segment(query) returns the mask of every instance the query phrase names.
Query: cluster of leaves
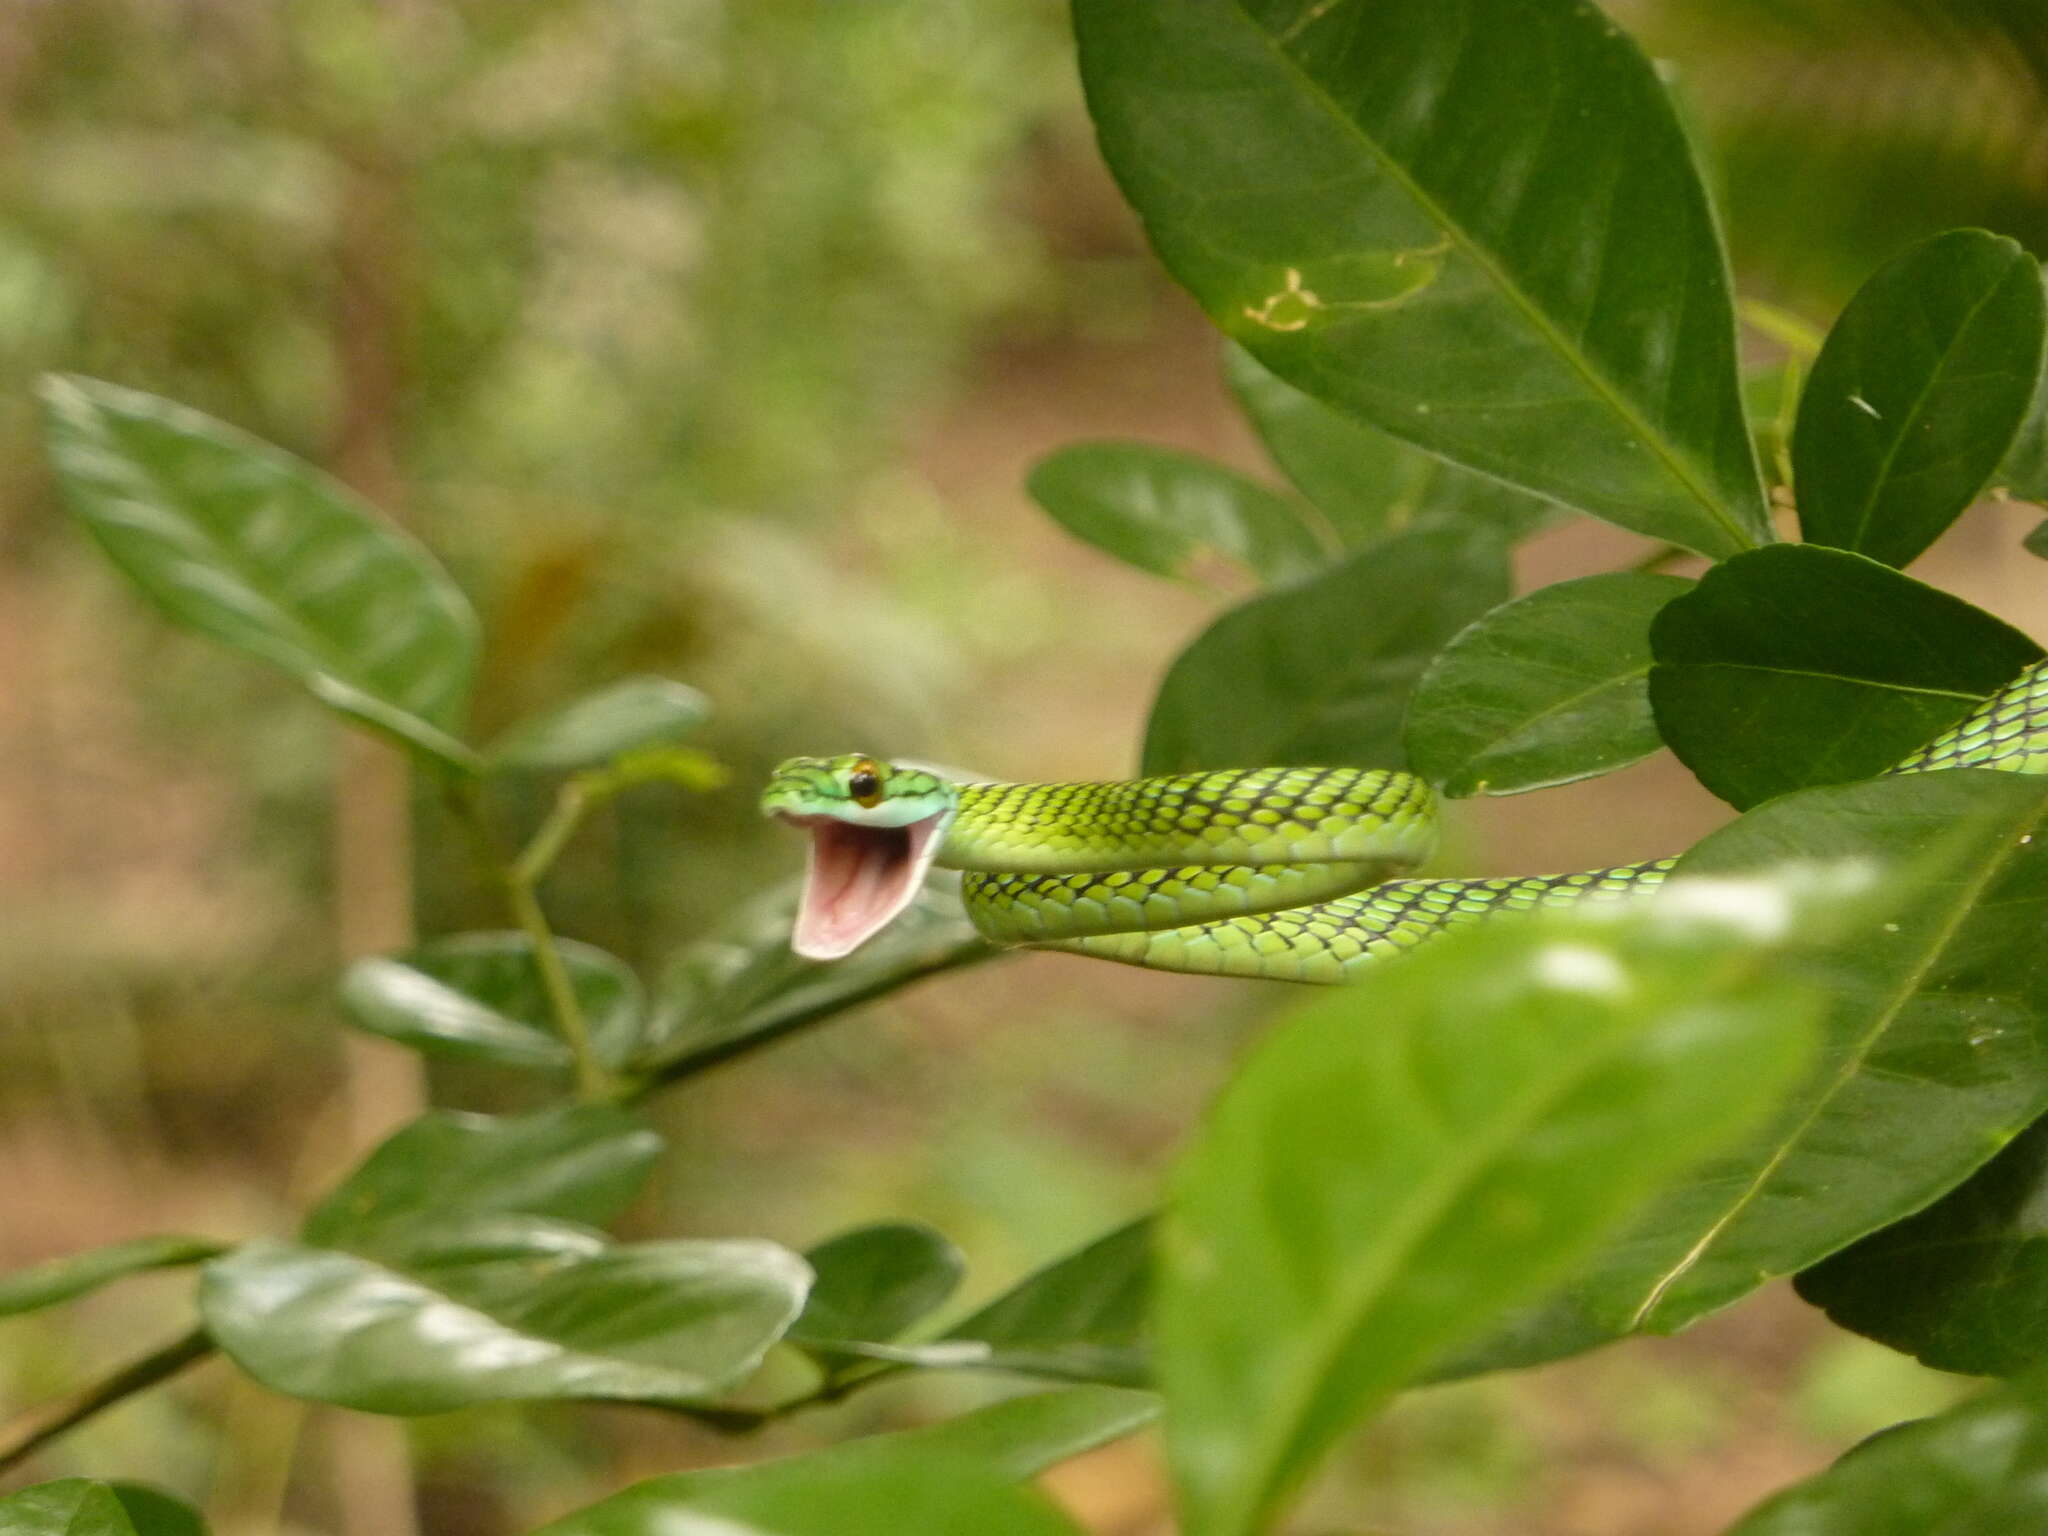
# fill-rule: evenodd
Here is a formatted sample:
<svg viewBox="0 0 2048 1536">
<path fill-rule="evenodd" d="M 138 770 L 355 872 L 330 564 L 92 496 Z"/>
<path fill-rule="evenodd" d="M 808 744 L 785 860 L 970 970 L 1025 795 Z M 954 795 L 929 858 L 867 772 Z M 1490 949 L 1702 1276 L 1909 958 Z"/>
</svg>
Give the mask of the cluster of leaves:
<svg viewBox="0 0 2048 1536">
<path fill-rule="evenodd" d="M 855 961 L 821 970 L 786 955 L 786 891 L 674 961 L 649 994 L 619 961 L 552 935 L 534 887 L 589 802 L 651 773 L 702 786 L 716 768 L 678 745 L 704 706 L 679 684 L 637 679 L 478 746 L 460 728 L 476 641 L 465 603 L 427 558 L 302 465 L 169 403 L 74 379 L 48 389 L 54 461 L 70 503 L 125 572 L 173 616 L 288 671 L 328 708 L 399 741 L 444 785 L 515 925 L 363 963 L 343 984 L 353 1021 L 410 1047 L 575 1078 L 574 1100 L 519 1118 L 428 1113 L 351 1172 L 289 1240 L 146 1239 L 7 1278 L 0 1305 L 44 1306 L 143 1268 L 200 1264 L 196 1337 L 278 1392 L 379 1413 L 421 1413 L 518 1398 L 613 1398 L 739 1427 L 912 1370 L 987 1368 L 1064 1384 L 936 1426 L 756 1467 L 654 1479 L 556 1522 L 548 1536 L 670 1531 L 1071 1533 L 1019 1479 L 1159 1412 L 1190 1536 L 1267 1531 L 1337 1437 L 1407 1385 L 1677 1329 L 1783 1275 L 1843 1322 L 1944 1366 L 2013 1378 L 1995 1394 L 1876 1442 L 1746 1519 L 1742 1532 L 1919 1530 L 2031 1508 L 2044 1434 L 2039 1118 L 2048 1112 L 2048 982 L 2035 957 L 2048 897 L 2048 778 L 1981 770 L 1884 774 L 2042 658 L 2027 637 L 1900 572 L 1991 484 L 2042 493 L 2042 272 L 2013 242 L 1965 230 L 1915 246 L 1872 278 L 1813 357 L 1788 438 L 1803 543 L 1776 543 L 1743 390 L 1721 241 L 1687 143 L 1647 61 L 1594 10 L 1561 0 L 1262 5 L 1236 0 L 1078 0 L 1081 65 L 1106 156 L 1168 267 L 1233 339 L 1231 379 L 1290 489 L 1133 444 L 1083 445 L 1041 465 L 1032 489 L 1066 526 L 1149 571 L 1220 556 L 1270 586 L 1220 617 L 1167 671 L 1145 735 L 1146 769 L 1312 760 L 1410 766 L 1452 795 L 1515 793 L 1607 772 L 1666 744 L 1744 815 L 1688 853 L 1656 902 L 1510 917 L 1458 931 L 1304 1010 L 1265 1039 L 1190 1141 L 1158 1219 L 1110 1232 L 963 1320 L 942 1315 L 964 1262 L 941 1235 L 898 1223 L 853 1230 L 801 1256 L 760 1240 L 618 1242 L 605 1233 L 662 1149 L 633 1106 L 649 1092 L 895 985 L 983 953 L 942 893 Z M 1508 599 L 1514 542 L 1556 519 L 1583 513 L 1710 559 L 1700 579 L 1623 570 Z M 23 1529 L 158 1533 L 194 1527 L 114 1485 L 50 1484 L 16 1497 Z M 566 771 L 555 813 L 519 855 L 497 853 L 485 797 L 496 777 Z M 766 1409 L 731 1396 L 772 1348 L 809 1360 L 816 1385 Z"/>
</svg>

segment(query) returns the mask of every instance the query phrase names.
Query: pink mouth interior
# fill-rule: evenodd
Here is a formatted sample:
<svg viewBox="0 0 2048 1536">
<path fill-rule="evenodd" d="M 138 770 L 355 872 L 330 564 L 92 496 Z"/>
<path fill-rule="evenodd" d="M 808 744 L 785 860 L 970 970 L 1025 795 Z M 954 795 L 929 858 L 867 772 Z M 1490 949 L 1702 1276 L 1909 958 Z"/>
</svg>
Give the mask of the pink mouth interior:
<svg viewBox="0 0 2048 1536">
<path fill-rule="evenodd" d="M 791 944 L 797 954 L 813 960 L 829 960 L 845 956 L 875 935 L 908 906 L 917 894 L 931 861 L 934 822 L 929 819 L 898 828 L 860 826 L 824 817 L 788 818 L 811 833 L 810 857 Z"/>
</svg>

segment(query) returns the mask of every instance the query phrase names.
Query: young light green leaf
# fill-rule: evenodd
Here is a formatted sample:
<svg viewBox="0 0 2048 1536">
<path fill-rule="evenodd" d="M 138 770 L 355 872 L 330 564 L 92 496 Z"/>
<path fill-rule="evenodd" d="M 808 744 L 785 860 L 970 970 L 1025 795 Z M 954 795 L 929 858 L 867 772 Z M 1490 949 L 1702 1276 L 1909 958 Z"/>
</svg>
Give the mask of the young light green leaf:
<svg viewBox="0 0 2048 1536">
<path fill-rule="evenodd" d="M 519 932 L 481 932 L 439 937 L 401 955 L 357 960 L 343 975 L 339 998 L 351 1024 L 427 1054 L 484 1061 L 508 1067 L 567 1070 L 572 1055 L 556 1032 L 530 938 Z M 557 947 L 599 1058 L 612 1067 L 626 1061 L 638 1046 L 645 1005 L 639 980 L 617 957 L 577 941 L 557 940 Z"/>
<path fill-rule="evenodd" d="M 1240 345 L 1226 343 L 1224 358 L 1226 382 L 1274 461 L 1294 485 L 1327 518 L 1346 548 L 1354 549 L 1400 529 L 1412 519 L 1423 492 L 1440 462 L 1352 415 L 1332 408 L 1276 376 Z"/>
<path fill-rule="evenodd" d="M 1858 1445 L 1824 1471 L 1775 1496 L 1732 1527 L 1726 1536 L 1999 1536 L 2048 1529 L 2048 1395 L 2037 1380 L 1993 1392 L 1934 1417 L 1893 1427 Z"/>
<path fill-rule="evenodd" d="M 801 959 L 789 947 L 801 882 L 791 880 L 740 908 L 721 930 L 679 952 L 663 970 L 639 1070 L 656 1081 L 672 1080 L 741 1054 L 927 976 L 992 957 L 996 953 L 974 930 L 962 909 L 956 885 L 941 880 L 928 886 L 886 931 L 847 958 L 827 964 Z"/>
<path fill-rule="evenodd" d="M 1793 451 L 1800 524 L 1807 540 L 1903 567 L 1925 550 L 1984 489 L 2015 442 L 2044 366 L 2044 300 L 2040 266 L 2014 241 L 1977 230 L 1957 230 L 1922 241 L 1879 270 L 1856 295 L 1826 340 L 1801 398 Z"/>
<path fill-rule="evenodd" d="M 791 1333 L 794 1342 L 825 1349 L 837 1341 L 888 1342 L 940 1307 L 957 1287 L 965 1271 L 965 1258 L 949 1240 L 931 1228 L 917 1223 L 882 1223 L 851 1229 L 805 1253 L 815 1277 L 804 1312 Z"/>
<path fill-rule="evenodd" d="M 1863 1239 L 1796 1277 L 1798 1293 L 1840 1325 L 1896 1348 L 1939 1370 L 2008 1377 L 2048 1365 L 2048 1119 L 2021 1133 L 1984 1167 L 1932 1205 Z"/>
<path fill-rule="evenodd" d="M 709 717 L 710 705 L 704 695 L 682 683 L 656 675 L 625 678 L 509 729 L 492 744 L 486 755 L 491 771 L 564 772 L 600 764 L 637 749 L 671 743 L 691 733 Z"/>
<path fill-rule="evenodd" d="M 1771 538 L 1738 392 L 1730 288 L 1718 234 L 1685 138 L 1649 62 L 1595 7 L 1523 0 L 1380 0 L 1372 5 L 1301 0 L 1078 0 L 1074 11 L 1084 84 L 1104 154 L 1165 264 L 1225 331 L 1296 388 L 1445 458 L 1660 539 L 1721 556 Z M 1657 208 L 1656 219 L 1617 217 L 1620 207 Z"/>
<path fill-rule="evenodd" d="M 243 1369 L 276 1392 L 367 1411 L 405 1415 L 436 1413 L 485 1402 L 533 1399 L 619 1399 L 675 1404 L 701 1402 L 742 1381 L 800 1312 L 811 1276 L 802 1259 L 771 1243 L 753 1240 L 657 1242 L 614 1247 L 590 1230 L 536 1216 L 447 1216 L 409 1230 L 403 1245 L 387 1240 L 379 1257 L 271 1240 L 252 1242 L 204 1269 L 200 1309 L 210 1335 Z"/>
<path fill-rule="evenodd" d="M 1194 454 L 1137 443 L 1090 441 L 1058 450 L 1035 465 L 1026 483 L 1030 494 L 1048 514 L 1075 536 L 1140 569 L 1165 576 L 1184 576 L 1199 557 L 1209 553 L 1231 560 L 1267 582 L 1283 582 L 1310 574 L 1329 559 L 1297 503 L 1224 466 Z"/>
<path fill-rule="evenodd" d="M 1320 576 L 1283 591 L 1259 595 L 1222 615 L 1179 655 L 1161 683 L 1148 720 L 1142 765 L 1145 774 L 1287 762 L 1384 767 L 1404 766 L 1400 732 L 1410 693 L 1429 660 L 1457 632 L 1508 595 L 1507 542 L 1492 530 L 1423 526 L 1373 544 Z"/>
<path fill-rule="evenodd" d="M 1660 611 L 1651 629 L 1650 699 L 1662 737 L 1708 789 L 1742 809 L 1794 789 L 1861 779 L 1882 772 L 1963 718 L 2044 653 L 2031 638 L 1982 610 L 1860 555 L 1814 546 L 1778 545 L 1724 562 Z"/>
<path fill-rule="evenodd" d="M 280 667 L 330 708 L 399 740 L 446 766 L 474 771 L 477 756 L 452 735 L 464 710 L 477 657 L 478 623 L 465 598 L 425 550 L 314 468 L 219 421 L 166 400 L 91 379 L 53 376 L 42 387 L 51 459 L 66 502 L 124 573 L 175 621 Z"/>
<path fill-rule="evenodd" d="M 1263 1529 L 1337 1435 L 1399 1387 L 1543 1286 L 1621 1224 L 1664 1182 L 1753 1125 L 1807 1060 L 1816 998 L 1776 973 L 1744 915 L 1701 904 L 1532 913 L 1452 932 L 1313 1006 L 1272 1035 L 1228 1088 L 1174 1175 L 1161 1252 L 1155 1321 L 1170 1448 L 1189 1536 L 1248 1536 Z M 1729 905 L 1775 899 L 1764 888 Z"/>
<path fill-rule="evenodd" d="M 141 1536 L 110 1485 L 83 1478 L 69 1478 L 35 1485 L 0 1500 L 0 1531 L 7 1536 Z"/>
<path fill-rule="evenodd" d="M 1080 1387 L 1015 1397 L 927 1427 L 846 1442 L 803 1457 L 720 1471 L 686 1473 L 648 1480 L 550 1525 L 535 1536 L 676 1536 L 681 1518 L 709 1490 L 808 1481 L 823 1467 L 860 1475 L 916 1476 L 931 1460 L 972 1463 L 999 1479 L 1014 1481 L 1034 1476 L 1058 1462 L 1143 1428 L 1157 1416 L 1158 1400 L 1150 1394 L 1099 1387 Z M 980 1536 L 980 1527 L 922 1526 L 902 1523 L 889 1531 L 959 1531 L 961 1536 Z"/>
<path fill-rule="evenodd" d="M 195 1264 L 225 1251 L 226 1245 L 203 1238 L 165 1235 L 136 1238 L 20 1269 L 0 1276 L 0 1317 L 28 1312 L 75 1298 L 129 1275 L 162 1268 Z"/>
<path fill-rule="evenodd" d="M 456 1217 L 517 1214 L 599 1225 L 615 1218 L 635 1196 L 664 1144 L 637 1114 L 614 1105 L 563 1106 L 516 1117 L 495 1117 L 433 1109 L 391 1135 L 308 1215 L 302 1234 L 306 1243 L 375 1252 L 405 1251 L 417 1235 Z"/>
<path fill-rule="evenodd" d="M 1413 769 L 1452 796 L 1512 794 L 1603 774 L 1646 756 L 1661 745 L 1649 702 L 1650 623 L 1660 609 L 1692 585 L 1679 577 L 1621 571 L 1559 583 L 1493 610 L 1455 637 L 1423 675 L 1409 711 L 1406 738 Z"/>
</svg>

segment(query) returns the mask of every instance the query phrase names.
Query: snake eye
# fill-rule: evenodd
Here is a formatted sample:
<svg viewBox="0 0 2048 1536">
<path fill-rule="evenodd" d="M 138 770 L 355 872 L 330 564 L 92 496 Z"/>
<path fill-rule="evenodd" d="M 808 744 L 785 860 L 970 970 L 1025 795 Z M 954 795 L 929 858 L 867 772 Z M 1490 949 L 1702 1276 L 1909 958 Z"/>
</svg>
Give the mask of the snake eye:
<svg viewBox="0 0 2048 1536">
<path fill-rule="evenodd" d="M 854 764 L 847 778 L 847 791 L 856 804 L 869 809 L 882 799 L 882 777 L 879 765 L 868 759 L 861 759 Z"/>
</svg>

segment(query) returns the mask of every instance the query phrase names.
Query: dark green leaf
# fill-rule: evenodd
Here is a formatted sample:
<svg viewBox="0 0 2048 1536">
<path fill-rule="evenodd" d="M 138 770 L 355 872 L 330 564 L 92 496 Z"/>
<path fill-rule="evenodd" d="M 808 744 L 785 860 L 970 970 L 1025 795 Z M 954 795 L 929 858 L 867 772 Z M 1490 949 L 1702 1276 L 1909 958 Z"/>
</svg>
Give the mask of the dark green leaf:
<svg viewBox="0 0 2048 1536">
<path fill-rule="evenodd" d="M 1162 575 L 1181 576 L 1204 554 L 1221 555 L 1267 581 L 1282 582 L 1308 574 L 1326 563 L 1328 556 L 1295 503 L 1224 466 L 1192 454 L 1136 443 L 1093 441 L 1060 449 L 1035 465 L 1026 484 L 1031 495 L 1047 513 L 1077 537 L 1141 569 Z"/>
<path fill-rule="evenodd" d="M 720 932 L 683 950 L 666 966 L 657 990 L 654 1018 L 639 1069 L 658 1080 L 670 1080 L 730 1058 L 929 975 L 988 958 L 996 952 L 980 938 L 964 915 L 955 883 L 939 880 L 928 887 L 886 931 L 845 959 L 823 964 L 799 958 L 788 947 L 801 883 L 787 882 L 742 908 Z"/>
<path fill-rule="evenodd" d="M 160 1268 L 195 1264 L 225 1251 L 225 1245 L 202 1238 L 169 1235 L 144 1237 L 120 1242 L 0 1275 L 0 1317 L 35 1310 L 74 1298 L 129 1275 Z"/>
<path fill-rule="evenodd" d="M 1280 763 L 1400 767 L 1405 763 L 1399 735 L 1410 692 L 1430 659 L 1457 631 L 1508 596 L 1506 542 L 1496 533 L 1438 526 L 1418 528 L 1373 544 L 1312 581 L 1254 598 L 1223 614 L 1176 659 L 1160 686 L 1147 726 L 1142 771 L 1147 774 Z"/>
<path fill-rule="evenodd" d="M 1383 0 L 1371 5 L 1285 0 L 1078 0 L 1074 10 L 1085 86 L 1104 154 L 1166 265 L 1223 328 L 1296 388 L 1454 461 L 1650 535 L 1715 555 L 1770 538 L 1738 391 L 1729 286 L 1717 232 L 1684 137 L 1649 63 L 1593 6 L 1506 0 Z M 1657 209 L 1655 218 L 1616 216 L 1621 208 Z"/>
<path fill-rule="evenodd" d="M 657 675 L 625 678 L 510 729 L 494 742 L 487 753 L 489 768 L 500 771 L 563 772 L 599 764 L 639 748 L 670 743 L 691 733 L 709 717 L 710 704 L 702 694 L 684 684 Z"/>
<path fill-rule="evenodd" d="M 2033 400 L 2017 437 L 1993 480 L 1993 484 L 2028 502 L 2048 503 L 2048 349 L 2044 349 L 2042 373 L 2036 384 Z M 2048 269 L 2043 269 L 2043 281 L 2048 284 Z"/>
<path fill-rule="evenodd" d="M 1270 372 L 1241 346 L 1226 344 L 1225 369 L 1228 384 L 1277 466 L 1331 523 L 1346 548 L 1358 548 L 1409 523 L 1439 464 L 1409 445 L 1306 394 Z"/>
<path fill-rule="evenodd" d="M 432 1109 L 388 1138 L 308 1216 L 302 1235 L 307 1243 L 377 1252 L 405 1250 L 415 1237 L 452 1218 L 516 1213 L 598 1225 L 613 1219 L 633 1199 L 662 1148 L 661 1138 L 630 1110 L 595 1104 L 550 1109 L 520 1117 L 502 1118 Z"/>
<path fill-rule="evenodd" d="M 1625 909 L 1538 912 L 1455 931 L 1317 1003 L 1269 1037 L 1227 1089 L 1175 1175 L 1160 1251 L 1156 1328 L 1168 1434 L 1190 1536 L 1250 1536 L 1300 1482 L 1337 1434 L 1423 1369 L 1472 1337 L 1619 1226 L 1657 1187 L 1754 1124 L 1808 1059 L 1816 997 L 1778 975 L 1747 911 L 1723 916 L 1712 902 L 1656 903 Z M 1721 905 L 1760 905 L 1782 927 L 1785 901 L 1760 881 Z"/>
<path fill-rule="evenodd" d="M 483 1402 L 528 1399 L 605 1398 L 677 1404 L 703 1401 L 744 1379 L 799 1313 L 811 1277 L 801 1258 L 770 1243 L 750 1240 L 656 1242 L 615 1247 L 587 1229 L 529 1216 L 448 1217 L 415 1229 L 401 1254 L 380 1260 L 330 1249 L 268 1241 L 252 1242 L 205 1268 L 200 1295 L 201 1314 L 212 1337 L 249 1374 L 280 1393 L 374 1412 L 410 1415 L 441 1412 Z"/>
<path fill-rule="evenodd" d="M 964 1273 L 964 1258 L 952 1243 L 932 1228 L 914 1223 L 884 1223 L 853 1229 L 818 1246 L 804 1255 L 816 1276 L 803 1315 L 792 1332 L 798 1343 L 829 1345 L 836 1341 L 889 1342 L 942 1305 L 956 1289 Z"/>
<path fill-rule="evenodd" d="M 1150 1292 L 1152 1222 L 1148 1219 L 1130 1222 L 1039 1270 L 947 1332 L 940 1348 L 979 1342 L 990 1352 L 977 1359 L 962 1357 L 952 1363 L 1058 1378 L 1139 1387 L 1150 1379 L 1144 1349 L 1145 1318 Z"/>
<path fill-rule="evenodd" d="M 0 1500 L 0 1532 L 6 1536 L 141 1536 L 109 1485 L 82 1478 L 69 1478 L 35 1485 Z"/>
<path fill-rule="evenodd" d="M 2044 521 L 2025 537 L 2023 545 L 2027 552 L 2043 559 L 2048 559 L 2048 521 Z"/>
<path fill-rule="evenodd" d="M 1419 682 L 1408 719 L 1407 743 L 1414 770 L 1454 797 L 1483 793 L 1510 794 L 1603 774 L 1646 756 L 1661 744 L 1649 704 L 1650 622 L 1661 608 L 1692 585 L 1682 578 L 1622 571 L 1552 585 L 1488 613 L 1452 640 Z"/>
<path fill-rule="evenodd" d="M 811 1478 L 821 1466 L 886 1476 L 900 1472 L 913 1478 L 931 1460 L 974 1463 L 1004 1480 L 1032 1477 L 1060 1461 L 1142 1428 L 1157 1416 L 1157 1399 L 1148 1394 L 1098 1387 L 1081 1387 L 1016 1397 L 931 1426 L 843 1443 L 801 1458 L 720 1471 L 688 1473 L 652 1479 L 549 1525 L 536 1536 L 685 1536 L 684 1515 L 707 1490 Z M 959 1536 L 979 1536 L 979 1527 L 921 1526 L 906 1522 L 887 1529 L 890 1533 L 958 1531 Z"/>
<path fill-rule="evenodd" d="M 1662 737 L 1708 789 L 1740 808 L 1803 787 L 1857 780 L 1881 772 L 1956 723 L 2044 653 L 2028 636 L 1966 602 L 1853 553 L 1810 546 L 1780 545 L 1738 557 L 1710 570 L 1693 591 L 1667 604 L 1652 626 L 1651 700 Z"/>
<path fill-rule="evenodd" d="M 1490 531 L 1509 540 L 1519 540 L 1564 521 L 1571 515 L 1568 509 L 1530 493 L 1438 460 L 1423 486 L 1411 521 L 1416 527 L 1436 523 Z"/>
<path fill-rule="evenodd" d="M 487 932 L 439 937 L 402 955 L 360 960 L 344 973 L 339 996 L 351 1023 L 431 1055 L 479 1060 L 510 1067 L 568 1069 L 573 1057 L 555 1031 L 530 938 L 519 932 Z M 638 1044 L 645 1003 L 638 980 L 620 960 L 592 946 L 558 938 L 557 946 L 599 1058 L 614 1067 L 631 1056 Z"/>
<path fill-rule="evenodd" d="M 1910 1354 L 1938 1370 L 2011 1376 L 2048 1363 L 2048 1121 L 2038 1121 L 1975 1174 L 1932 1206 L 1862 1240 L 1797 1277 L 1798 1292 L 1841 1325 Z"/>
<path fill-rule="evenodd" d="M 118 1481 L 109 1485 L 135 1529 L 137 1536 L 207 1536 L 207 1527 L 198 1512 L 182 1501 L 147 1485 Z"/>
<path fill-rule="evenodd" d="M 1921 242 L 1882 268 L 1860 290 L 1829 334 L 1802 395 L 1792 451 L 1801 528 L 1809 542 L 1850 550 L 1902 568 L 1930 546 L 1985 487 L 2013 445 L 2044 367 L 2044 302 L 2040 267 L 2015 241 L 1973 230 L 1958 230 Z"/>
<path fill-rule="evenodd" d="M 52 376 L 43 385 L 50 453 L 64 499 L 122 570 L 175 621 L 281 667 L 329 707 L 452 766 L 472 771 L 476 755 L 451 735 L 465 708 L 478 647 L 476 619 L 465 598 L 423 549 L 314 468 L 225 424 L 163 399 L 89 379 Z"/>
<path fill-rule="evenodd" d="M 1991 1393 L 1935 1417 L 1897 1426 L 1856 1446 L 1830 1468 L 1777 1495 L 1732 1527 L 1727 1536 L 2011 1536 L 2048 1529 L 2048 1400 L 2038 1383 Z"/>
</svg>

